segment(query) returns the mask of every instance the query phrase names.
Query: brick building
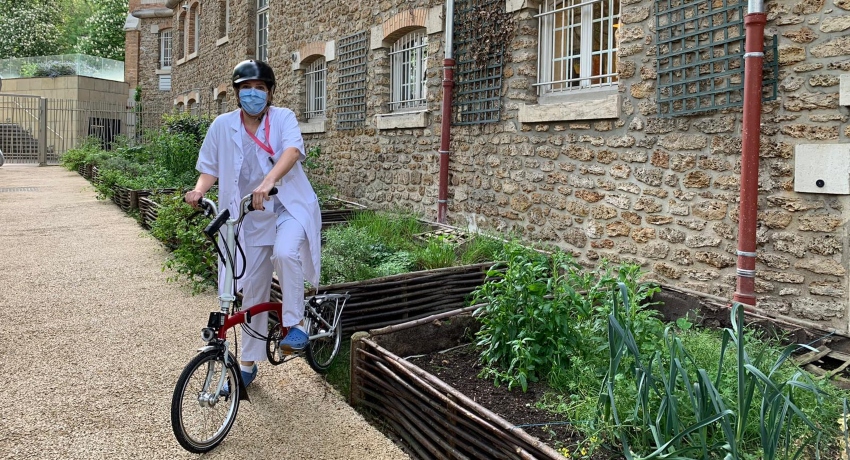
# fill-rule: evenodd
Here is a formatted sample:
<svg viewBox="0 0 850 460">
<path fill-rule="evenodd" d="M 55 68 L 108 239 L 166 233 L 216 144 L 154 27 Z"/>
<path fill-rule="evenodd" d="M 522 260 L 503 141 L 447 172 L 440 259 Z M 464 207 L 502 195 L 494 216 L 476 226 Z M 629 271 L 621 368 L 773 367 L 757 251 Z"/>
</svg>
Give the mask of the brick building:
<svg viewBox="0 0 850 460">
<path fill-rule="evenodd" d="M 447 203 L 449 223 L 474 229 L 521 232 L 527 240 L 555 242 L 590 264 L 602 258 L 635 262 L 660 282 L 730 298 L 735 290 L 741 151 L 744 3 L 727 0 L 501 0 L 456 0 L 454 16 L 454 51 L 457 61 Z M 276 103 L 297 111 L 308 146 L 318 146 L 335 167 L 331 179 L 342 196 L 373 207 L 403 207 L 434 217 L 437 211 L 443 63 L 445 44 L 445 4 L 434 0 L 345 2 L 317 0 L 296 8 L 276 0 L 132 1 L 131 10 L 139 20 L 138 29 L 128 31 L 128 79 L 142 87 L 143 101 L 186 111 L 205 103 L 227 110 L 234 107 L 228 76 L 235 63 L 246 58 L 266 59 L 277 71 Z M 849 117 L 850 91 L 850 0 L 778 0 L 767 3 L 765 95 L 761 120 L 756 291 L 760 308 L 848 331 L 848 218 L 850 187 Z M 812 185 L 823 177 L 827 186 Z"/>
</svg>

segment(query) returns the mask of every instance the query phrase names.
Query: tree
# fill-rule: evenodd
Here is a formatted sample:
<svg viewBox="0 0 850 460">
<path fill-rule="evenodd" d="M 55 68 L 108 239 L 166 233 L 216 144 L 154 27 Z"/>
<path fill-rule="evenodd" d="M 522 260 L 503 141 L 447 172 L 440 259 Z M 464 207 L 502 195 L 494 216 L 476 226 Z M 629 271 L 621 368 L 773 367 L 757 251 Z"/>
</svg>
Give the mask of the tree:
<svg viewBox="0 0 850 460">
<path fill-rule="evenodd" d="M 62 29 L 59 41 L 59 46 L 62 54 L 70 53 L 74 53 L 80 37 L 86 35 L 86 20 L 93 15 L 94 9 L 93 0 L 58 0 L 60 10 L 62 18 Z"/>
<path fill-rule="evenodd" d="M 87 18 L 83 27 L 85 35 L 80 37 L 75 48 L 78 53 L 123 61 L 124 57 L 125 36 L 124 27 L 129 9 L 128 0 L 103 0 L 94 4 L 94 13 Z"/>
<path fill-rule="evenodd" d="M 0 0 L 0 31 L 0 58 L 39 56 L 55 54 L 60 51 L 58 45 L 60 34 L 61 16 L 59 8 L 55 1 L 47 0 Z"/>
</svg>

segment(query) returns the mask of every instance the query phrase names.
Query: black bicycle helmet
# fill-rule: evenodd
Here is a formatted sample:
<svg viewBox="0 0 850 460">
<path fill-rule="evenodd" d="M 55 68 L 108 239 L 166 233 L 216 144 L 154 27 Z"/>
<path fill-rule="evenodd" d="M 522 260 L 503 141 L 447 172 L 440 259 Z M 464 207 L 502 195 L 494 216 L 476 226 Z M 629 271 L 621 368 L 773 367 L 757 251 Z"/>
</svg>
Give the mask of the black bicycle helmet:
<svg viewBox="0 0 850 460">
<path fill-rule="evenodd" d="M 234 88 L 244 81 L 255 80 L 263 81 L 267 85 L 270 90 L 274 89 L 276 83 L 276 79 L 272 68 L 264 62 L 257 60 L 245 60 L 236 65 L 233 71 L 232 78 L 232 83 Z"/>
</svg>

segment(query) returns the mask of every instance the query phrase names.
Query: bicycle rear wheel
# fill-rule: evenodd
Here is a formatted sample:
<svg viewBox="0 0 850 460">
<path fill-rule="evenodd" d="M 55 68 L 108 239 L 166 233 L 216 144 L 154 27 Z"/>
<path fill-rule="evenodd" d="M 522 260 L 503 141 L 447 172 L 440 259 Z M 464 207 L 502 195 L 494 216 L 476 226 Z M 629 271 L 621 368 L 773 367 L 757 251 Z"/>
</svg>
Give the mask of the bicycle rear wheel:
<svg viewBox="0 0 850 460">
<path fill-rule="evenodd" d="M 335 328 L 331 331 L 327 323 L 333 323 L 335 318 L 337 303 L 331 300 L 325 300 L 318 305 L 315 309 L 319 316 L 310 318 L 309 328 L 308 333 L 311 337 L 319 334 L 332 333 L 328 336 L 314 339 L 309 342 L 306 351 L 306 358 L 309 365 L 317 372 L 322 373 L 326 373 L 340 349 L 342 332 L 341 327 L 337 324 Z"/>
<path fill-rule="evenodd" d="M 179 378 L 172 398 L 171 415 L 172 428 L 178 442 L 186 450 L 193 453 L 202 453 L 210 451 L 223 441 L 234 423 L 239 406 L 240 396 L 240 388 L 236 365 L 226 365 L 221 350 L 208 350 L 195 356 L 184 369 Z M 226 381 L 229 388 L 229 395 L 217 397 L 216 392 L 222 372 L 226 373 Z M 231 353 L 230 358 L 231 363 L 235 363 L 235 359 Z"/>
</svg>

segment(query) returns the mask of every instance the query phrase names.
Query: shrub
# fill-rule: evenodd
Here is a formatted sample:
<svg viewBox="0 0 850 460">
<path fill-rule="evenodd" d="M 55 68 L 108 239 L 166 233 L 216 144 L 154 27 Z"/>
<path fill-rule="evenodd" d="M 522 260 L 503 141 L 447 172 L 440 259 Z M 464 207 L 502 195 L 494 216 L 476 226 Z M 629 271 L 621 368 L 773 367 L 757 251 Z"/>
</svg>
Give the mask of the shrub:
<svg viewBox="0 0 850 460">
<path fill-rule="evenodd" d="M 182 278 L 190 283 L 194 293 L 200 292 L 207 288 L 217 286 L 217 256 L 212 242 L 204 235 L 203 230 L 211 220 L 200 215 L 184 201 L 182 193 L 175 194 L 155 197 L 155 201 L 160 203 L 157 218 L 151 226 L 151 234 L 166 245 L 172 252 L 163 267 L 175 270 L 177 274 L 168 280 L 175 281 Z M 211 191 L 205 196 L 213 201 L 217 200 L 215 192 Z"/>
<path fill-rule="evenodd" d="M 71 171 L 77 171 L 81 165 L 88 164 L 96 164 L 95 158 L 99 156 L 104 156 L 107 154 L 101 150 L 101 141 L 95 137 L 87 137 L 79 147 L 66 151 L 60 158 L 60 164 L 67 169 Z"/>
<path fill-rule="evenodd" d="M 646 301 L 658 288 L 638 284 L 642 272 L 637 267 L 625 264 L 613 269 L 606 261 L 594 271 L 583 270 L 570 255 L 558 249 L 549 255 L 534 251 L 517 243 L 506 244 L 505 253 L 487 274 L 489 280 L 473 292 L 473 302 L 483 304 L 475 313 L 482 325 L 476 336 L 484 368 L 482 375 L 494 379 L 495 383 L 526 389 L 528 384 L 545 378 L 556 386 L 569 381 L 577 363 L 594 372 L 605 364 L 599 353 L 605 346 L 604 324 L 602 319 L 611 308 L 610 289 L 619 280 L 625 281 L 636 294 L 633 321 L 643 332 L 642 341 L 648 349 L 654 347 L 662 326 L 655 311 L 644 308 Z"/>
</svg>

